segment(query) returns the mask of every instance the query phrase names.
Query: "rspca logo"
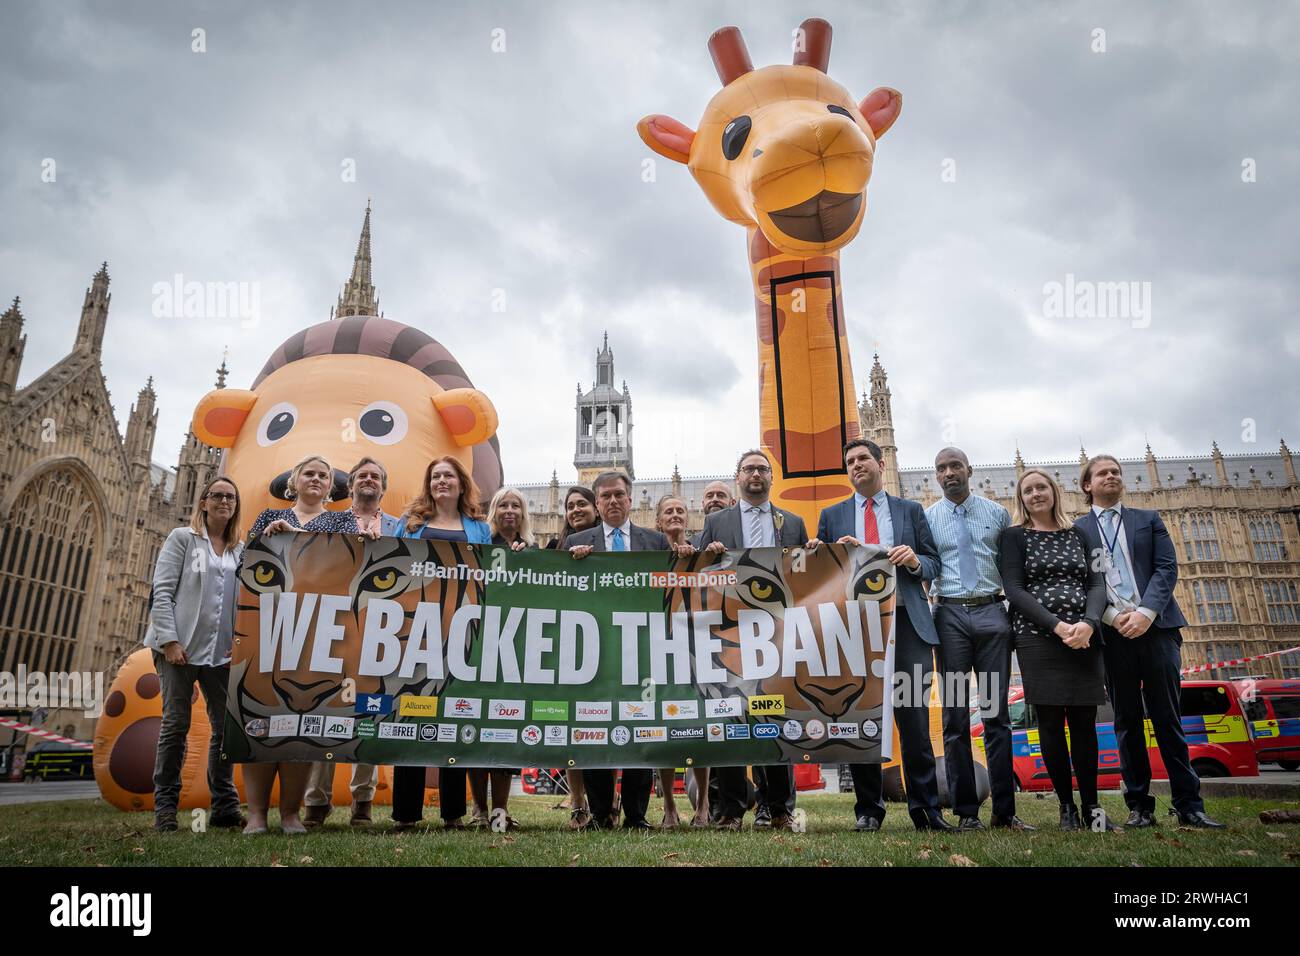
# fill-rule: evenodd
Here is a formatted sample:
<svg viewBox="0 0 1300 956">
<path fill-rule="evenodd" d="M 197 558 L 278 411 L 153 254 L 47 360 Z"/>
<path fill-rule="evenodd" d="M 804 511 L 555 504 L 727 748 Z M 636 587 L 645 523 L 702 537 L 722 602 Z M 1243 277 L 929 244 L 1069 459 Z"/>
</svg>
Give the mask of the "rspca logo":
<svg viewBox="0 0 1300 956">
<path fill-rule="evenodd" d="M 726 724 L 725 731 L 727 740 L 735 740 L 750 739 L 750 727 L 746 724 Z"/>
<path fill-rule="evenodd" d="M 357 697 L 354 713 L 369 715 L 387 715 L 393 711 L 393 696 L 385 694 L 365 694 Z"/>
<path fill-rule="evenodd" d="M 781 716 L 785 714 L 784 695 L 764 695 L 752 696 L 748 698 L 748 713 L 756 716 Z"/>
<path fill-rule="evenodd" d="M 68 893 L 55 893 L 50 900 L 52 908 L 48 919 L 52 927 L 74 928 L 81 927 L 129 927 L 135 937 L 149 936 L 151 929 L 151 892 L 135 893 L 83 892 L 74 884 Z"/>
<path fill-rule="evenodd" d="M 416 723 L 393 723 L 389 722 L 380 724 L 378 728 L 378 738 L 383 739 L 415 740 L 417 736 Z"/>
<path fill-rule="evenodd" d="M 481 698 L 453 697 L 448 699 L 444 709 L 444 716 L 449 717 L 477 719 L 481 717 Z"/>
<path fill-rule="evenodd" d="M 833 722 L 828 725 L 827 734 L 829 739 L 859 739 L 859 728 L 856 722 Z"/>
<path fill-rule="evenodd" d="M 717 699 L 706 700 L 705 705 L 706 717 L 712 718 L 740 716 L 742 712 L 742 698 L 735 696 Z"/>
<path fill-rule="evenodd" d="M 425 722 L 418 725 L 418 739 L 422 742 L 435 742 L 439 731 L 439 725 Z"/>
<path fill-rule="evenodd" d="M 752 730 L 753 737 L 757 739 L 770 739 L 780 737 L 780 729 L 776 724 L 768 723 L 755 724 Z"/>
</svg>

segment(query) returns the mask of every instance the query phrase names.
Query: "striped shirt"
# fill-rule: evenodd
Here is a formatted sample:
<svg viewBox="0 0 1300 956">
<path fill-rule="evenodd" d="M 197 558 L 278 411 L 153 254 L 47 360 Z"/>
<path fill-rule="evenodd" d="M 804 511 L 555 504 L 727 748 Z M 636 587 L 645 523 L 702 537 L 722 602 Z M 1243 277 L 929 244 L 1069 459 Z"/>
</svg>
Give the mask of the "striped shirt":
<svg viewBox="0 0 1300 956">
<path fill-rule="evenodd" d="M 970 534 L 977 575 L 975 590 L 968 590 L 962 587 L 959 562 L 956 506 L 945 497 L 928 508 L 925 513 L 941 559 L 941 573 L 932 584 L 932 592 L 943 597 L 980 597 L 1001 594 L 1002 585 L 998 564 L 1000 534 L 1010 523 L 1010 516 L 1004 506 L 972 492 L 962 504 L 966 511 L 965 521 Z"/>
</svg>

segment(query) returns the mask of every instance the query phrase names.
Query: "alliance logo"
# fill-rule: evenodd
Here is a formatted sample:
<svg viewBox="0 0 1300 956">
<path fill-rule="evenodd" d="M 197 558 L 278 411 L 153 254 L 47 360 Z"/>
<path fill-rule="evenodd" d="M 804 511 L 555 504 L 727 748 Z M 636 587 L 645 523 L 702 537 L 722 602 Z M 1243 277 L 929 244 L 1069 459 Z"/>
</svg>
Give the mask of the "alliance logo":
<svg viewBox="0 0 1300 956">
<path fill-rule="evenodd" d="M 438 697 L 434 696 L 427 696 L 403 695 L 398 700 L 398 710 L 399 716 L 427 717 L 433 717 L 437 715 Z"/>
<path fill-rule="evenodd" d="M 760 723 L 753 726 L 752 731 L 753 737 L 757 739 L 770 739 L 780 737 L 780 728 L 775 723 Z"/>
</svg>

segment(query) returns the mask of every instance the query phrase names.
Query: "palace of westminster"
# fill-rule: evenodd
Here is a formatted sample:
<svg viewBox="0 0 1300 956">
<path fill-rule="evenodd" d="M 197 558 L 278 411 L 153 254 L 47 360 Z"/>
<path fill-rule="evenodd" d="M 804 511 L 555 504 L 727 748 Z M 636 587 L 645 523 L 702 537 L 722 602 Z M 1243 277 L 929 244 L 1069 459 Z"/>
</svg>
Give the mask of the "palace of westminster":
<svg viewBox="0 0 1300 956">
<path fill-rule="evenodd" d="M 154 561 L 169 530 L 188 521 L 198 490 L 220 465 L 220 452 L 187 435 L 174 468 L 153 461 L 158 399 L 151 380 L 138 392 L 122 437 L 100 362 L 111 298 L 106 263 L 86 291 L 71 352 L 20 388 L 25 320 L 17 297 L 0 318 L 0 671 L 104 672 L 107 685 L 124 657 L 140 646 L 145 630 Z M 1215 443 L 1208 455 L 1160 459 L 1147 446 L 1144 457 L 1122 458 L 1129 505 L 1159 510 L 1177 547 L 1180 571 L 1175 594 L 1190 623 L 1184 634 L 1184 666 L 1254 655 L 1300 646 L 1300 484 L 1291 452 L 1284 441 L 1272 453 L 1223 455 Z M 610 466 L 635 476 L 632 458 L 632 404 L 628 386 L 614 387 L 614 355 L 606 341 L 596 354 L 596 382 L 576 397 L 574 478 L 584 481 Z M 885 453 L 887 491 L 929 504 L 940 495 L 930 468 L 899 468 L 886 374 L 877 357 L 858 411 L 862 429 Z M 1026 467 L 1040 467 L 1057 477 L 1065 492 L 1065 510 L 1073 517 L 1087 508 L 1077 484 L 1084 451 L 1076 461 L 1025 462 L 1017 449 L 1012 463 L 976 466 L 972 489 L 1009 507 L 1017 478 Z M 635 481 L 633 521 L 653 527 L 653 503 L 669 492 L 687 501 L 692 531 L 702 526 L 701 497 L 706 483 L 732 475 L 683 477 L 675 470 L 670 478 Z M 529 503 L 534 530 L 546 541 L 562 526 L 561 496 L 566 485 L 554 472 L 549 482 L 517 485 Z M 333 314 L 375 314 L 377 300 L 370 282 L 369 213 L 352 273 Z M 1213 671 L 1214 675 L 1300 676 L 1300 652 Z M 58 711 L 47 726 L 85 738 L 92 727 L 78 712 Z M 223 387 L 228 372 L 223 361 L 216 384 Z"/>
</svg>

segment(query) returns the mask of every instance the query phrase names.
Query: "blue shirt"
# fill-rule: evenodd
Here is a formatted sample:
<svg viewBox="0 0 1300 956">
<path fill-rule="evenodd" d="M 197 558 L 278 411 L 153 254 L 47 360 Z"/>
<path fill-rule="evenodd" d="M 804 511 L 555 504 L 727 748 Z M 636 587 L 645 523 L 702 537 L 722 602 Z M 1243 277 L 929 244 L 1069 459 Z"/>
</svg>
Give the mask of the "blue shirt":
<svg viewBox="0 0 1300 956">
<path fill-rule="evenodd" d="M 977 581 L 975 589 L 971 592 L 962 587 L 959 563 L 956 505 L 945 497 L 928 508 L 925 513 L 940 556 L 941 574 L 932 584 L 932 591 L 942 597 L 980 597 L 1001 594 L 1002 584 L 998 564 L 1000 534 L 1010 523 L 1010 516 L 1004 506 L 972 492 L 961 505 L 966 509 L 965 521 L 970 535 L 976 565 Z"/>
<path fill-rule="evenodd" d="M 883 488 L 872 497 L 874 514 L 876 518 L 880 546 L 887 550 L 893 548 L 895 544 L 890 510 L 886 491 Z M 864 524 L 866 510 L 865 503 L 867 499 L 855 491 L 854 497 L 856 510 L 855 517 L 855 537 L 866 544 Z"/>
</svg>

